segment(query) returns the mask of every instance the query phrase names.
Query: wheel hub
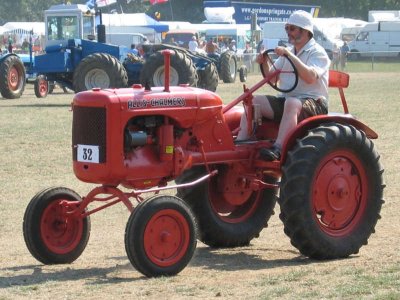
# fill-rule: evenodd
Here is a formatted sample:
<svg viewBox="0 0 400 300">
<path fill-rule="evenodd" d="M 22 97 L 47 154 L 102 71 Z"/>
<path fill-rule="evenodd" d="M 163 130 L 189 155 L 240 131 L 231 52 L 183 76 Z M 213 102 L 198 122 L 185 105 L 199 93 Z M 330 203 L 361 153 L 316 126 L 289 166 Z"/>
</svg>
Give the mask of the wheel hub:
<svg viewBox="0 0 400 300">
<path fill-rule="evenodd" d="M 74 249 L 79 242 L 83 229 L 83 224 L 82 219 L 72 216 L 67 216 L 66 212 L 61 203 L 61 201 L 57 201 L 47 207 L 44 212 L 41 219 L 41 235 L 44 242 L 48 248 L 55 253 L 60 254 L 64 254 Z"/>
<path fill-rule="evenodd" d="M 92 69 L 86 74 L 85 79 L 85 85 L 87 89 L 98 88 L 109 88 L 110 86 L 110 79 L 106 71 L 101 69 Z"/>
<path fill-rule="evenodd" d="M 153 78 L 153 82 L 155 86 L 164 86 L 165 76 L 165 68 L 164 66 L 160 66 L 154 73 Z M 179 75 L 175 68 L 174 69 L 171 65 L 170 68 L 170 84 L 171 86 L 175 86 L 179 85 Z"/>
<path fill-rule="evenodd" d="M 361 198 L 361 184 L 360 179 L 351 160 L 344 157 L 336 157 L 327 161 L 320 169 L 317 177 L 315 181 L 313 196 L 314 209 L 321 225 L 325 229 L 334 231 L 346 228 L 354 219 L 360 208 Z"/>
<path fill-rule="evenodd" d="M 19 75 L 18 71 L 14 66 L 10 71 L 8 80 L 10 89 L 14 90 L 14 91 L 18 88 L 19 82 Z"/>
<path fill-rule="evenodd" d="M 159 265 L 165 266 L 172 265 L 181 259 L 185 253 L 188 246 L 189 226 L 182 215 L 173 210 L 163 210 L 151 218 L 146 227 L 144 234 L 144 246 L 146 253 L 150 260 Z"/>
</svg>

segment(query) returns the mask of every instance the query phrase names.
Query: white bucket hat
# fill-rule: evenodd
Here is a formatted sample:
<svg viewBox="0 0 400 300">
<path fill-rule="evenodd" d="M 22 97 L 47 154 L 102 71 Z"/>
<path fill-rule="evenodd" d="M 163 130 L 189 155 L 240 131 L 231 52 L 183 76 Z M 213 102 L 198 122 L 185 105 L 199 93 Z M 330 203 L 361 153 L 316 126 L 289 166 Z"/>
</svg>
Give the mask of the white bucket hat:
<svg viewBox="0 0 400 300">
<path fill-rule="evenodd" d="M 292 25 L 294 25 L 304 29 L 312 33 L 313 35 L 313 18 L 311 14 L 305 11 L 301 10 L 297 10 L 291 14 L 287 22 L 287 24 Z"/>
</svg>

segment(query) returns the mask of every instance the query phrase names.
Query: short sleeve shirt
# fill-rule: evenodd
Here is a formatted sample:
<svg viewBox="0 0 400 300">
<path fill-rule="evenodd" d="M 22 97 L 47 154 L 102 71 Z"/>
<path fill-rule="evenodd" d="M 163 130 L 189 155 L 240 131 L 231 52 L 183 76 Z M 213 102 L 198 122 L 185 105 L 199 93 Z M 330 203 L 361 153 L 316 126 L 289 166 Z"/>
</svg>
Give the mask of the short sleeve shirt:
<svg viewBox="0 0 400 300">
<path fill-rule="evenodd" d="M 292 92 L 280 94 L 286 98 L 288 96 L 299 98 L 311 98 L 315 99 L 322 98 L 328 100 L 328 85 L 330 60 L 325 50 L 312 38 L 296 55 L 302 62 L 308 66 L 313 68 L 318 76 L 318 80 L 314 84 L 309 84 L 299 77 L 298 85 Z M 293 73 L 281 73 L 279 76 L 279 86 L 283 89 L 288 89 L 294 85 L 294 77 Z M 276 68 L 291 72 L 293 68 L 287 59 L 283 57 L 279 57 L 275 64 Z M 294 47 L 292 47 L 291 52 L 294 53 Z"/>
</svg>

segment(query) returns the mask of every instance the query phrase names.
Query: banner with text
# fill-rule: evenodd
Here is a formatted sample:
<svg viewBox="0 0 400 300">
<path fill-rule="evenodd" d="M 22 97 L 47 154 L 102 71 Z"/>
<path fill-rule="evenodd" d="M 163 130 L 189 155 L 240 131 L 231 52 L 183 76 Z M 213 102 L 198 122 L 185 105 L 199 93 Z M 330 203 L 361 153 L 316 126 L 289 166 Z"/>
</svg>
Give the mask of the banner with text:
<svg viewBox="0 0 400 300">
<path fill-rule="evenodd" d="M 253 13 L 257 13 L 257 21 L 258 25 L 268 21 L 281 22 L 285 22 L 289 18 L 290 14 L 297 10 L 304 10 L 310 13 L 315 17 L 317 17 L 319 12 L 320 7 L 313 5 L 296 5 L 288 4 L 266 3 L 247 2 L 229 1 L 221 1 L 215 0 L 213 1 L 204 1 L 203 3 L 204 7 L 226 7 L 233 6 L 235 10 L 233 17 L 237 24 L 247 24 L 251 22 L 251 17 Z"/>
</svg>

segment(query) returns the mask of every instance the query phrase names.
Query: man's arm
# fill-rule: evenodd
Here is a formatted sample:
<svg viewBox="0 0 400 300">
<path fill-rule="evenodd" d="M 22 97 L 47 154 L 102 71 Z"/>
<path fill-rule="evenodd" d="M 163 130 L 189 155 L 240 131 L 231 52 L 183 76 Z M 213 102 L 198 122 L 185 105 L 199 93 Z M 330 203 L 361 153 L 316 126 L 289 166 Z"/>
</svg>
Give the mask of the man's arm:
<svg viewBox="0 0 400 300">
<path fill-rule="evenodd" d="M 275 53 L 280 56 L 282 56 L 286 55 L 292 61 L 298 72 L 299 77 L 305 81 L 306 83 L 311 84 L 315 83 L 318 79 L 318 75 L 316 71 L 313 67 L 308 66 L 302 62 L 299 58 L 286 48 L 284 47 L 278 47 L 275 49 Z"/>
</svg>

